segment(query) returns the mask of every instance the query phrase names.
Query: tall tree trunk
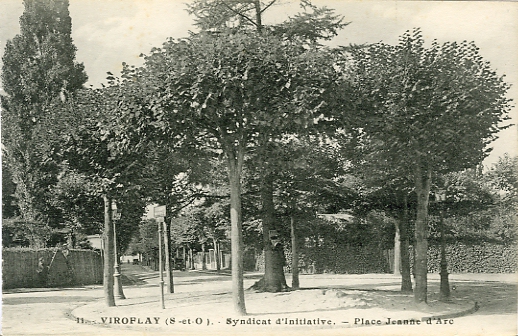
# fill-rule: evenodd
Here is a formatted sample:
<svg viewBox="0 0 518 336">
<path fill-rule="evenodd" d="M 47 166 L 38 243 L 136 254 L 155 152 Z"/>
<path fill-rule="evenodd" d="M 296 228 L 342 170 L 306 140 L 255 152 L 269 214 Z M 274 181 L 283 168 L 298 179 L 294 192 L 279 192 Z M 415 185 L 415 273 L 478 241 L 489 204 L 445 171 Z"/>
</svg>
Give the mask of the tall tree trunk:
<svg viewBox="0 0 518 336">
<path fill-rule="evenodd" d="M 164 245 L 165 263 L 166 281 L 167 293 L 174 293 L 173 273 L 173 269 L 171 266 L 171 252 L 170 241 L 171 243 L 170 234 L 170 225 L 167 224 L 169 218 L 166 217 L 163 223 L 164 237 L 163 235 Z"/>
<path fill-rule="evenodd" d="M 251 287 L 260 291 L 277 292 L 288 287 L 286 281 L 283 268 L 285 265 L 284 250 L 279 239 L 275 239 L 276 245 L 274 247 L 270 234 L 271 230 L 279 233 L 274 223 L 273 181 L 273 177 L 267 172 L 261 176 L 261 188 L 260 192 L 262 209 L 261 214 L 263 230 L 263 245 L 265 273 L 263 277 Z"/>
<path fill-rule="evenodd" d="M 408 231 L 409 225 L 408 202 L 408 197 L 407 193 L 404 193 L 403 198 L 402 208 L 401 212 L 400 225 L 401 257 L 401 274 L 402 278 L 401 289 L 402 292 L 412 292 L 412 284 L 410 268 L 409 243 Z"/>
<path fill-rule="evenodd" d="M 263 231 L 264 261 L 265 272 L 259 289 L 273 292 L 277 292 L 281 290 L 281 284 L 280 277 L 278 273 L 278 269 L 275 268 L 275 256 L 273 252 L 272 244 L 270 238 L 270 230 L 275 230 L 274 223 L 273 183 L 273 179 L 268 173 L 262 176 L 260 196 L 261 196 L 262 211 L 261 212 Z"/>
<path fill-rule="evenodd" d="M 228 160 L 228 170 L 230 189 L 230 207 L 231 229 L 231 246 L 232 278 L 232 294 L 235 313 L 239 315 L 246 315 L 246 308 L 244 298 L 243 275 L 243 247 L 242 234 L 241 211 L 241 172 L 244 155 L 244 148 L 239 148 L 235 151 L 228 147 L 226 152 Z"/>
<path fill-rule="evenodd" d="M 104 226 L 103 230 L 104 248 L 104 259 L 103 282 L 103 288 L 105 301 L 108 307 L 112 307 L 115 306 L 114 291 L 114 280 L 113 276 L 114 266 L 114 243 L 113 238 L 114 229 L 112 219 L 112 211 L 111 206 L 112 200 L 107 194 L 103 195 L 104 203 Z"/>
<path fill-rule="evenodd" d="M 293 208 L 290 217 L 291 240 L 292 250 L 292 261 L 291 265 L 292 273 L 292 288 L 297 290 L 300 286 L 299 277 L 299 260 L 298 249 L 297 232 L 296 232 L 294 216 L 293 212 Z"/>
<path fill-rule="evenodd" d="M 427 167 L 422 167 L 419 163 L 416 167 L 415 182 L 415 187 L 417 195 L 417 211 L 415 227 L 415 259 L 414 263 L 415 273 L 415 281 L 414 300 L 418 303 L 427 302 L 427 257 L 428 243 L 427 239 L 428 233 L 428 212 L 429 196 L 431 181 L 431 170 Z"/>
<path fill-rule="evenodd" d="M 256 28 L 259 33 L 261 33 L 262 29 L 262 17 L 261 4 L 260 0 L 254 0 L 254 4 L 256 17 Z"/>
<path fill-rule="evenodd" d="M 393 273 L 395 275 L 400 275 L 401 271 L 400 272 L 401 262 L 400 264 L 401 256 L 401 237 L 400 232 L 401 222 L 396 220 L 395 225 L 394 247 Z"/>
</svg>

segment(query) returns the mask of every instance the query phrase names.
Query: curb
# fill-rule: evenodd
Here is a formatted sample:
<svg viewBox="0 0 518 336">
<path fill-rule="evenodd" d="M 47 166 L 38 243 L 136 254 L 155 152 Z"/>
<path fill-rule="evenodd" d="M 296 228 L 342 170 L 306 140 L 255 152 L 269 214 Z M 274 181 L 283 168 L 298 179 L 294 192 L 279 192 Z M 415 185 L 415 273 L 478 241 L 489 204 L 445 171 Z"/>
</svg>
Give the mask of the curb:
<svg viewBox="0 0 518 336">
<path fill-rule="evenodd" d="M 450 319 L 465 316 L 473 313 L 477 311 L 480 307 L 477 301 L 473 302 L 473 307 L 470 308 L 459 312 L 440 315 L 435 315 L 423 317 L 422 316 L 421 321 L 429 320 L 430 319 L 434 320 L 445 319 Z"/>
</svg>

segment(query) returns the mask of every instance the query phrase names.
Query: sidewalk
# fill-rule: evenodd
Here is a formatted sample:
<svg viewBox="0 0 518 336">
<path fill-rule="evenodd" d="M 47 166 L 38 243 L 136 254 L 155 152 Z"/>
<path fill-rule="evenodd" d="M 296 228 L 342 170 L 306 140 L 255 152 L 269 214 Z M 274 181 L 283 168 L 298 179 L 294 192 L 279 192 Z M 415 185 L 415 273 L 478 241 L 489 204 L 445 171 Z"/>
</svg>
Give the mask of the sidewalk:
<svg viewBox="0 0 518 336">
<path fill-rule="evenodd" d="M 455 318 L 475 312 L 478 308 L 472 299 L 455 295 L 453 301 L 448 304 L 437 302 L 438 276 L 430 274 L 429 287 L 429 305 L 414 305 L 411 296 L 399 293 L 400 278 L 389 274 L 349 275 L 301 275 L 302 290 L 282 293 L 257 293 L 245 290 L 245 302 L 248 315 L 244 317 L 238 316 L 233 309 L 230 277 L 209 272 L 174 272 L 174 293 L 165 293 L 165 309 L 161 309 L 158 273 L 144 269 L 127 269 L 122 272 L 130 279 L 142 284 L 124 287 L 125 300 L 116 300 L 117 307 L 106 307 L 103 299 L 72 310 L 72 316 L 88 323 L 105 326 L 114 331 L 163 332 L 180 331 L 184 333 L 238 333 L 243 330 L 266 333 L 308 330 L 331 331 L 345 328 L 351 329 L 375 325 L 405 324 L 409 327 Z M 514 282 L 515 275 L 483 276 L 483 281 Z M 452 283 L 458 282 L 462 287 L 466 281 L 476 281 L 472 275 L 452 276 Z M 256 281 L 260 274 L 245 275 L 244 288 L 248 288 Z"/>
</svg>

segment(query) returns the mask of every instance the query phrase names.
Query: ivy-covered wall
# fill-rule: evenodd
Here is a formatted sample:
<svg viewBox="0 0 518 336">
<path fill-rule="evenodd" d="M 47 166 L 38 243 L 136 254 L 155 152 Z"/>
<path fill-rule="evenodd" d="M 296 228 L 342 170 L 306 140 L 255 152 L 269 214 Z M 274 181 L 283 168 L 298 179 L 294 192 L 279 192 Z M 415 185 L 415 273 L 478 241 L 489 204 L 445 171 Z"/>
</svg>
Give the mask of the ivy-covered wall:
<svg viewBox="0 0 518 336">
<path fill-rule="evenodd" d="M 517 269 L 517 251 L 516 246 L 509 246 L 491 243 L 485 243 L 469 245 L 458 243 L 446 246 L 446 251 L 449 273 L 515 273 Z M 428 271 L 431 273 L 439 273 L 440 269 L 440 246 L 429 246 L 428 253 Z"/>
<path fill-rule="evenodd" d="M 390 272 L 390 268 L 388 251 L 383 251 L 377 246 L 370 245 L 368 246 L 348 246 L 339 248 L 332 246 L 313 248 L 306 248 L 299 252 L 299 268 L 301 273 L 326 273 L 349 274 L 382 273 L 386 273 Z M 291 272 L 291 264 L 292 256 L 290 248 L 285 246 L 285 255 L 286 261 L 285 272 Z M 264 259 L 262 254 L 259 254 L 256 259 L 256 270 L 260 271 L 264 271 Z"/>
<path fill-rule="evenodd" d="M 382 273 L 391 273 L 393 265 L 393 250 L 381 250 L 377 245 L 365 245 L 360 247 L 343 246 L 345 247 L 305 248 L 300 252 L 299 265 L 301 273 L 326 273 L 349 274 Z M 448 244 L 446 250 L 449 273 L 514 273 L 518 270 L 517 259 L 517 247 L 513 245 L 504 245 L 487 242 L 469 245 L 458 242 L 452 244 Z M 433 273 L 440 273 L 440 246 L 430 245 L 428 251 L 428 272 Z M 285 249 L 286 264 L 285 272 L 291 272 L 291 251 L 288 245 Z M 264 272 L 264 261 L 261 253 L 256 258 L 256 270 Z M 410 263 L 412 268 L 413 262 L 412 247 L 410 247 Z"/>
</svg>

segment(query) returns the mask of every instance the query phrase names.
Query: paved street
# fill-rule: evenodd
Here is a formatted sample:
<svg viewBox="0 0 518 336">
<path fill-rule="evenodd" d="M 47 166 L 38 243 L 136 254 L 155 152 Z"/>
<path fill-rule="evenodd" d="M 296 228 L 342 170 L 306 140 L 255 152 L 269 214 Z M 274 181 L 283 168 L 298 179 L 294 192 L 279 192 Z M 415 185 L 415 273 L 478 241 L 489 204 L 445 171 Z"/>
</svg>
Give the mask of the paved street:
<svg viewBox="0 0 518 336">
<path fill-rule="evenodd" d="M 90 335 L 107 332 L 111 335 L 115 332 L 112 328 L 101 325 L 93 325 L 86 323 L 78 323 L 71 314 L 73 310 L 86 304 L 98 301 L 103 299 L 102 285 L 62 289 L 24 289 L 8 290 L 3 293 L 2 318 L 2 335 Z M 134 285 L 124 286 L 128 298 L 147 298 L 151 301 L 158 301 L 158 287 L 159 279 L 158 272 L 151 271 L 143 267 L 124 264 L 121 271 L 128 276 Z M 174 271 L 174 278 L 176 292 L 185 292 L 182 296 L 189 295 L 186 291 L 188 286 L 199 290 L 203 288 L 203 283 L 209 281 L 213 283 L 210 292 L 217 291 L 218 287 L 225 289 L 230 277 L 226 275 L 217 275 L 208 273 L 188 272 L 178 272 Z M 198 295 L 210 293 L 200 291 Z M 124 335 L 129 335 L 127 330 Z M 257 277 L 251 274 L 252 278 Z"/>
<path fill-rule="evenodd" d="M 94 286 L 56 290 L 52 289 L 34 289 L 6 291 L 3 295 L 3 335 L 117 335 L 148 335 L 158 333 L 169 333 L 173 330 L 182 333 L 198 333 L 202 330 L 193 326 L 149 326 L 125 325 L 110 323 L 100 323 L 102 318 L 117 317 L 140 317 L 143 324 L 146 317 L 161 316 L 209 316 L 214 315 L 232 317 L 230 295 L 230 276 L 226 275 L 196 272 L 175 272 L 175 294 L 166 294 L 166 310 L 161 310 L 159 304 L 158 274 L 140 266 L 123 265 L 122 270 L 132 284 L 126 283 L 124 290 L 128 300 L 117 300 L 117 307 L 108 308 L 104 306 L 102 286 Z M 307 290 L 285 293 L 254 294 L 249 292 L 245 293 L 249 316 L 258 320 L 282 317 L 322 316 L 336 319 L 340 316 L 352 324 L 356 315 L 366 318 L 376 316 L 402 316 L 399 311 L 385 307 L 381 309 L 343 308 L 339 310 L 329 310 L 309 298 L 317 288 L 339 289 L 348 293 L 361 290 L 373 297 L 387 296 L 399 286 L 399 278 L 389 274 L 345 275 L 319 274 L 321 275 L 302 275 L 301 282 Z M 455 325 L 441 326 L 441 334 L 490 335 L 516 335 L 516 276 L 493 274 L 459 274 L 451 276 L 451 284 L 455 285 L 454 296 L 479 301 L 480 309 L 472 315 L 454 318 Z M 409 330 L 409 326 L 379 326 L 365 328 L 348 325 L 337 325 L 331 328 L 292 328 L 286 331 L 299 332 L 305 330 L 313 334 L 332 335 L 345 332 L 341 328 L 348 327 L 347 335 L 411 334 L 426 335 L 438 334 L 438 326 L 425 326 Z M 222 331 L 227 334 L 239 334 L 246 330 L 256 330 L 243 326 L 230 327 L 222 319 L 220 328 L 203 329 L 204 333 Z M 255 273 L 245 275 L 245 288 L 254 283 L 261 274 Z M 430 274 L 430 291 L 435 291 L 438 281 L 438 275 Z M 261 329 L 270 333 L 273 329 Z M 84 318 L 77 322 L 76 317 Z M 282 302 L 288 298 L 290 302 Z"/>
</svg>

